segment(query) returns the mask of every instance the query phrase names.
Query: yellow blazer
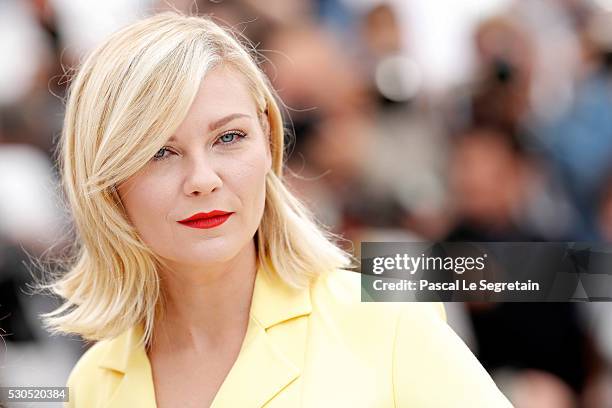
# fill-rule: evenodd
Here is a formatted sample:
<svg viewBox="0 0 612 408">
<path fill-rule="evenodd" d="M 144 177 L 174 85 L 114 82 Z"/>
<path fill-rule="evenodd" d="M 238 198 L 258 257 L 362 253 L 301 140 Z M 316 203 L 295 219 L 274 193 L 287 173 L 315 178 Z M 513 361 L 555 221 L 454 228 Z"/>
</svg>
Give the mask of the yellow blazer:
<svg viewBox="0 0 612 408">
<path fill-rule="evenodd" d="M 443 305 L 439 303 L 360 303 L 360 277 L 358 273 L 339 271 L 323 275 L 307 289 L 297 291 L 290 289 L 265 269 L 260 269 L 257 273 L 246 335 L 238 357 L 211 404 L 212 408 L 279 407 L 340 407 L 481 408 L 512 407 L 467 347 L 446 323 Z M 155 397 L 150 364 L 144 347 L 135 347 L 143 331 L 141 324 L 115 338 L 98 342 L 85 352 L 69 375 L 70 401 L 66 406 L 81 408 L 107 407 L 122 408 L 155 407 Z"/>
</svg>

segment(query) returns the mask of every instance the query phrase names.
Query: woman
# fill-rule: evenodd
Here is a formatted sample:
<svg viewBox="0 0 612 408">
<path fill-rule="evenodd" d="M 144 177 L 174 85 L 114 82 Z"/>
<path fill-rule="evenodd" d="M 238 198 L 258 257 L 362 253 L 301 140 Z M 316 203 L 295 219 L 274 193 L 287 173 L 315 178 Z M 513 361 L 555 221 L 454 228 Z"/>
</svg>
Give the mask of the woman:
<svg viewBox="0 0 612 408">
<path fill-rule="evenodd" d="M 165 13 L 143 20 L 114 34 L 85 60 L 70 89 L 61 146 L 63 179 L 79 235 L 79 250 L 73 267 L 50 287 L 66 301 L 61 307 L 44 317 L 51 331 L 76 334 L 98 342 L 83 355 L 69 376 L 70 407 L 293 407 L 298 406 L 319 407 L 506 407 L 510 405 L 472 354 L 445 323 L 444 311 L 440 304 L 361 304 L 359 275 L 345 270 L 351 266 L 351 257 L 338 248 L 282 183 L 283 125 L 271 88 L 251 56 L 234 37 L 207 19 Z"/>
</svg>

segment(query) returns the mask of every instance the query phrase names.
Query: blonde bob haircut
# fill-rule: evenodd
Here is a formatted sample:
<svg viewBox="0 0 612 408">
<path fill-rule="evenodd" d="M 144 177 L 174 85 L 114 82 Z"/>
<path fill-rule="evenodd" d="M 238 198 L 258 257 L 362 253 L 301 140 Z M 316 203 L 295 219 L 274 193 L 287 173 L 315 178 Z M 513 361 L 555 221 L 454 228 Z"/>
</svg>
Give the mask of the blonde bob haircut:
<svg viewBox="0 0 612 408">
<path fill-rule="evenodd" d="M 236 35 L 206 18 L 166 12 L 139 21 L 113 34 L 84 60 L 69 89 L 63 130 L 58 148 L 63 188 L 74 222 L 76 239 L 68 267 L 43 286 L 65 300 L 56 310 L 42 316 L 45 326 L 53 333 L 77 334 L 88 340 L 111 338 L 137 324 L 144 324 L 144 343 L 149 344 L 156 314 L 164 311 L 158 274 L 162 262 L 141 239 L 127 217 L 116 187 L 144 166 L 165 143 L 185 117 L 207 72 L 220 64 L 227 64 L 245 77 L 269 137 L 272 156 L 272 170 L 266 177 L 266 193 L 264 214 L 255 236 L 258 266 L 273 271 L 291 287 L 306 287 L 312 279 L 323 272 L 352 267 L 355 259 L 336 244 L 338 238 L 316 222 L 311 214 L 287 188 L 283 181 L 284 128 L 281 113 L 272 87 L 249 50 Z"/>
</svg>

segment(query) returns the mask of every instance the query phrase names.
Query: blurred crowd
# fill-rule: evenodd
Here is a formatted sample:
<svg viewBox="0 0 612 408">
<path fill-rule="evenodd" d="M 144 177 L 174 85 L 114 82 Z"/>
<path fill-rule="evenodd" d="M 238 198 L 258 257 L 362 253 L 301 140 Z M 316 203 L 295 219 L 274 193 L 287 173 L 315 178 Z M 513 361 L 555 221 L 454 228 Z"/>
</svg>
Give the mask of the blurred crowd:
<svg viewBox="0 0 612 408">
<path fill-rule="evenodd" d="M 361 241 L 441 240 L 456 241 L 612 241 L 612 73 L 612 0 L 497 0 L 493 1 L 411 0 L 137 0 L 94 3 L 71 0 L 0 0 L 0 335 L 0 383 L 8 385 L 62 385 L 83 348 L 78 339 L 47 337 L 36 314 L 53 309 L 57 300 L 26 293 L 32 278 L 31 258 L 61 253 L 70 238 L 70 218 L 60 197 L 54 148 L 61 130 L 64 97 L 73 69 L 85 54 L 110 32 L 140 17 L 167 9 L 208 15 L 249 39 L 282 101 L 288 133 L 287 178 L 293 191 L 308 204 L 320 221 L 345 237 L 357 253 Z M 612 305 L 606 302 L 590 303 L 550 303 L 446 304 L 450 322 L 517 408 L 612 407 Z"/>
</svg>

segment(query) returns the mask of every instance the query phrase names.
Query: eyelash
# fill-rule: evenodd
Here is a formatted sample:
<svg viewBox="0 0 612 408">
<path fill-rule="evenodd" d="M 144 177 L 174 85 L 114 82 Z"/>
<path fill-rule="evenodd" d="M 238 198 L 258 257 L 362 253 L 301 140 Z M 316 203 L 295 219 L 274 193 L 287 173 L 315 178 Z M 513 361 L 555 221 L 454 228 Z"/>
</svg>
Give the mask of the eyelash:
<svg viewBox="0 0 612 408">
<path fill-rule="evenodd" d="M 238 143 L 247 136 L 244 132 L 233 130 L 235 131 L 229 131 L 222 134 L 217 138 L 217 142 L 218 141 L 225 136 L 229 135 L 233 135 L 236 137 L 230 142 L 224 143 L 220 143 L 226 146 Z M 165 159 L 169 156 L 157 156 L 158 153 L 165 151 L 169 152 L 174 153 L 172 150 L 167 147 L 162 147 L 152 158 L 153 161 L 160 161 Z"/>
</svg>

